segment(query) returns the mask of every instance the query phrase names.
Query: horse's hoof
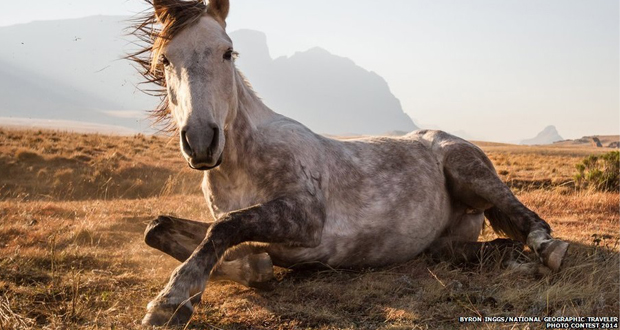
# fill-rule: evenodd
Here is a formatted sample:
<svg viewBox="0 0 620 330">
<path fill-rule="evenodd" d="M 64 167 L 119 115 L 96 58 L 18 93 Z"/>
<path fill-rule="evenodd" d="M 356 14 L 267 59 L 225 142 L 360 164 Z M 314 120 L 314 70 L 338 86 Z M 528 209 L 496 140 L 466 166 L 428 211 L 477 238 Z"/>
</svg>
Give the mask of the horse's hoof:
<svg viewBox="0 0 620 330">
<path fill-rule="evenodd" d="M 142 325 L 149 326 L 165 326 L 184 325 L 188 323 L 193 313 L 193 308 L 189 302 L 181 305 L 167 304 L 157 305 L 151 306 L 151 303 L 147 308 L 148 311 L 142 320 Z"/>
<path fill-rule="evenodd" d="M 273 263 L 268 253 L 252 254 L 248 256 L 248 266 L 249 268 L 247 281 L 249 287 L 264 291 L 269 291 L 273 290 L 274 286 L 272 282 L 274 278 Z"/>
<path fill-rule="evenodd" d="M 274 278 L 273 265 L 271 258 L 268 253 L 262 253 L 258 254 L 252 255 L 250 257 L 249 263 L 252 270 L 252 278 L 249 280 L 252 282 L 264 282 L 269 281 Z"/>
<path fill-rule="evenodd" d="M 541 258 L 544 265 L 550 268 L 552 271 L 557 272 L 560 268 L 567 251 L 569 243 L 559 240 L 552 240 L 544 250 L 541 254 Z"/>
</svg>

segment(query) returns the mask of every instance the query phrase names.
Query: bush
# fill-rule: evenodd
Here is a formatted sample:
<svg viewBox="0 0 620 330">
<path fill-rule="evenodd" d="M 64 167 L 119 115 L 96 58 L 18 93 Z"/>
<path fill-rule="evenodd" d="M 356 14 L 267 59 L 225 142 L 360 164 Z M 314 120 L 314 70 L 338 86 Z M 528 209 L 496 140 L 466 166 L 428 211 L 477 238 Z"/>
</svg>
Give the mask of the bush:
<svg viewBox="0 0 620 330">
<path fill-rule="evenodd" d="M 620 151 L 612 151 L 608 153 L 600 155 L 591 155 L 583 159 L 580 163 L 576 164 L 577 172 L 574 177 L 577 187 L 597 190 L 600 191 L 620 191 Z"/>
</svg>

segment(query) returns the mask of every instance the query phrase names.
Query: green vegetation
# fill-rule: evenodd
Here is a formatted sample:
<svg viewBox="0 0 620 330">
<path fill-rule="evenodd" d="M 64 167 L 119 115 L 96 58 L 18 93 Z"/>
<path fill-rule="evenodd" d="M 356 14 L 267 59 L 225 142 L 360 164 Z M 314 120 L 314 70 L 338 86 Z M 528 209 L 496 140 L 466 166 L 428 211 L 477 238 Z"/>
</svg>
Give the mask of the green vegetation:
<svg viewBox="0 0 620 330">
<path fill-rule="evenodd" d="M 576 166 L 577 172 L 574 177 L 578 187 L 600 191 L 620 191 L 620 151 L 612 151 L 608 153 L 600 155 L 591 155 L 585 158 L 579 163 Z"/>
</svg>

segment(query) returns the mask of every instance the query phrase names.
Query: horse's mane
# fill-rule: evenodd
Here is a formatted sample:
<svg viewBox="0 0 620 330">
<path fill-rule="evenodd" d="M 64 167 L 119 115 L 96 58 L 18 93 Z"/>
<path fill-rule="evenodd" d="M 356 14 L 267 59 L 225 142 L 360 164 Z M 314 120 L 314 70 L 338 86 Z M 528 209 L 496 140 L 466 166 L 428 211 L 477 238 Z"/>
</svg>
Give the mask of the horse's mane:
<svg viewBox="0 0 620 330">
<path fill-rule="evenodd" d="M 152 10 L 146 12 L 132 21 L 131 34 L 137 37 L 140 49 L 134 53 L 128 55 L 127 58 L 135 62 L 139 71 L 144 79 L 142 84 L 148 84 L 153 83 L 158 86 L 154 89 L 142 89 L 143 92 L 159 97 L 161 101 L 157 108 L 150 113 L 156 124 L 162 124 L 165 131 L 173 131 L 175 126 L 169 121 L 170 115 L 163 65 L 160 60 L 161 51 L 170 41 L 176 35 L 186 27 L 198 21 L 207 11 L 207 6 L 203 0 L 180 1 L 176 0 L 158 0 L 158 11 Z M 153 8 L 153 0 L 144 0 Z"/>
</svg>

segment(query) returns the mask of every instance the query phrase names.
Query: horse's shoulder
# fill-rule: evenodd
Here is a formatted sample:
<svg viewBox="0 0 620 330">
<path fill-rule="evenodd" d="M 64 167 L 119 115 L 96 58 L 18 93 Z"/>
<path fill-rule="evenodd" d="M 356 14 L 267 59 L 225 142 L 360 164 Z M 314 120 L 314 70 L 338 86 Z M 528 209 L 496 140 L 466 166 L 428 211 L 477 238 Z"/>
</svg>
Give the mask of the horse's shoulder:
<svg viewBox="0 0 620 330">
<path fill-rule="evenodd" d="M 316 186 L 320 184 L 321 176 L 320 171 L 321 153 L 317 152 L 320 148 L 320 137 L 303 125 L 296 121 L 283 116 L 280 116 L 271 121 L 267 122 L 256 128 L 257 132 L 254 136 L 254 148 L 251 160 L 252 164 L 251 173 L 263 187 L 273 187 L 274 191 L 278 190 L 303 189 L 315 194 Z M 249 160 L 251 156 L 247 155 Z"/>
</svg>

